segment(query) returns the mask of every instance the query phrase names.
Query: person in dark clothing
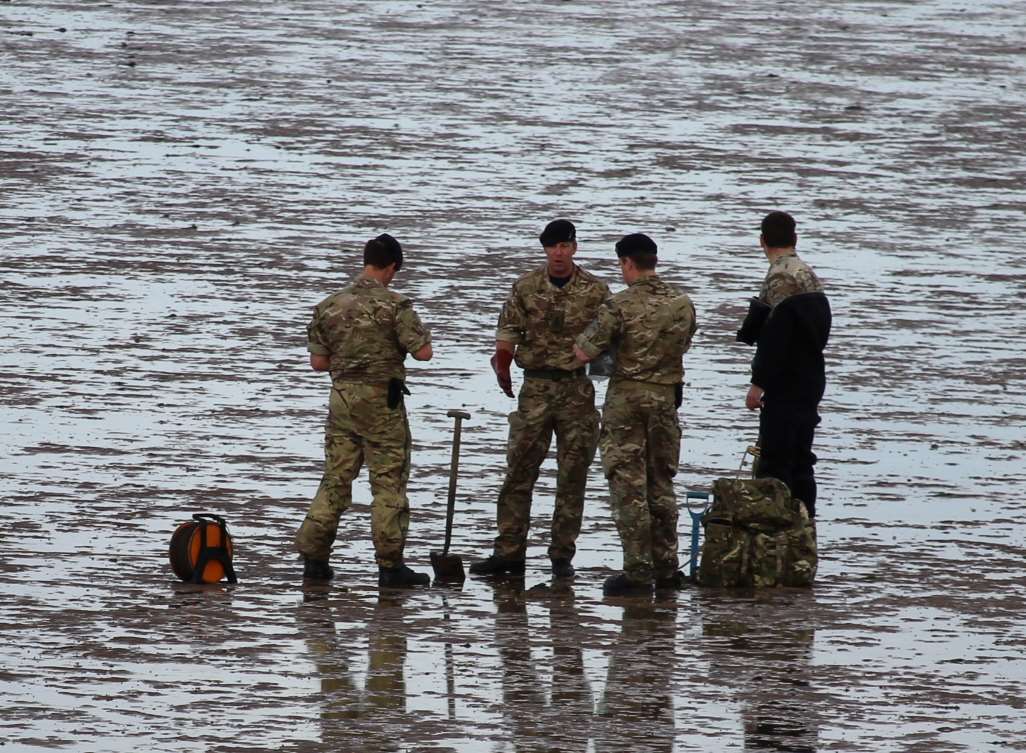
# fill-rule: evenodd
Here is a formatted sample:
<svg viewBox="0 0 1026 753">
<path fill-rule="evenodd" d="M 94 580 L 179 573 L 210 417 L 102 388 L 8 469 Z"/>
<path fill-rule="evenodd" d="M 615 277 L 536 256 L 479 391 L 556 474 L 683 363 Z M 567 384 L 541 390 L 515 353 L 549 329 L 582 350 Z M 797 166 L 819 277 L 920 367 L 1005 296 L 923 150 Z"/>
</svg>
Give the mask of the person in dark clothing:
<svg viewBox="0 0 1026 753">
<path fill-rule="evenodd" d="M 760 410 L 760 455 L 756 470 L 756 477 L 774 477 L 785 483 L 794 497 L 803 500 L 811 519 L 815 517 L 817 492 L 814 469 L 817 458 L 812 451 L 815 428 L 820 422 L 818 407 L 825 390 L 825 368 L 823 352 L 829 337 L 832 317 L 829 301 L 817 276 L 796 254 L 797 237 L 794 220 L 787 212 L 769 213 L 762 221 L 760 243 L 770 263 L 759 297 L 752 300 L 748 315 L 737 335 L 739 340 L 756 346 L 746 407 Z"/>
</svg>

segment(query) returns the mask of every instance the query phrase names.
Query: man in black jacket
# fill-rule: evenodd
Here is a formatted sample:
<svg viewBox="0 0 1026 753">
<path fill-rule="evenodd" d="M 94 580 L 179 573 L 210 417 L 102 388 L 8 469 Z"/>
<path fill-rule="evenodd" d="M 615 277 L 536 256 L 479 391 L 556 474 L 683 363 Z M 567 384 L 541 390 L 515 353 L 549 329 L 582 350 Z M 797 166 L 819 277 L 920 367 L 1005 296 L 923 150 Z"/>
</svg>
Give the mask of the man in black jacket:
<svg viewBox="0 0 1026 753">
<path fill-rule="evenodd" d="M 770 263 L 759 297 L 752 300 L 748 316 L 738 334 L 738 340 L 756 345 L 746 406 L 751 410 L 760 409 L 760 456 L 756 471 L 757 477 L 773 477 L 785 482 L 793 496 L 804 502 L 810 516 L 815 517 L 817 492 L 814 471 L 816 457 L 812 449 L 815 428 L 819 422 L 818 406 L 825 389 L 824 351 L 831 327 L 831 310 L 821 282 L 810 267 L 796 255 L 795 221 L 787 212 L 773 211 L 762 220 L 760 243 Z"/>
</svg>

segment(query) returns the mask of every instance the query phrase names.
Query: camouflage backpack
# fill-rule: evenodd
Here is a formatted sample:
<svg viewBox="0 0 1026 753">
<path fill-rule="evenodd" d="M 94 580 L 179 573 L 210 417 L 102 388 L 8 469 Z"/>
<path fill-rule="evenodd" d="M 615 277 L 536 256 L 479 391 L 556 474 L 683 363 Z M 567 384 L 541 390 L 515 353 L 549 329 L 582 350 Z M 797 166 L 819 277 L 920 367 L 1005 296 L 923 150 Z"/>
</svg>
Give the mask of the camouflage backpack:
<svg viewBox="0 0 1026 753">
<path fill-rule="evenodd" d="M 736 479 L 720 478 L 713 483 L 714 501 L 703 518 L 705 533 L 698 576 L 699 584 L 704 586 L 735 587 L 812 586 L 818 563 L 815 530 L 803 503 L 791 497 L 786 486 L 776 478 Z"/>
</svg>

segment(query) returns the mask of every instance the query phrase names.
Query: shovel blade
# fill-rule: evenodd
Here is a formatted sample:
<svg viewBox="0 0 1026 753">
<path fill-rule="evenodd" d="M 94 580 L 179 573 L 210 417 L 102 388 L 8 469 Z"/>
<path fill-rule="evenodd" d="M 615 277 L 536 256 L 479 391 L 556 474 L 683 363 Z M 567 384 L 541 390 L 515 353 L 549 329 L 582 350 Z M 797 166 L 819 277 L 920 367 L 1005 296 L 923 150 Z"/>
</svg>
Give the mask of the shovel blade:
<svg viewBox="0 0 1026 753">
<path fill-rule="evenodd" d="M 432 551 L 430 555 L 431 562 L 434 572 L 435 580 L 439 582 L 457 582 L 462 583 L 466 578 L 465 572 L 461 558 L 453 554 L 446 554 L 436 551 Z"/>
</svg>

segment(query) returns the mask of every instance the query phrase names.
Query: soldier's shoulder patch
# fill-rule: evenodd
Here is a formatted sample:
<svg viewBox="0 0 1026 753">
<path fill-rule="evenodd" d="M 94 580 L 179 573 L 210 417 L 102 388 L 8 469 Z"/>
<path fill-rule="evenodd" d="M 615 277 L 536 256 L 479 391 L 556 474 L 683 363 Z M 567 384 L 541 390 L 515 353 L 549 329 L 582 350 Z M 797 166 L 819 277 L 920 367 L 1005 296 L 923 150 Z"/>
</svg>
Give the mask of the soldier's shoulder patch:
<svg viewBox="0 0 1026 753">
<path fill-rule="evenodd" d="M 328 307 L 349 291 L 348 287 L 344 289 L 338 290 L 328 295 L 315 305 L 314 308 L 318 310 L 322 310 L 327 307 Z"/>
<path fill-rule="evenodd" d="M 587 285 L 600 288 L 608 291 L 608 286 L 606 282 L 591 272 L 578 266 L 577 269 L 577 273 L 581 281 L 586 283 Z"/>
<path fill-rule="evenodd" d="M 639 292 L 632 286 L 613 294 L 609 299 L 609 303 L 616 305 L 632 300 Z"/>
<path fill-rule="evenodd" d="M 412 306 L 411 300 L 405 296 L 395 291 L 385 288 L 381 288 L 375 292 L 374 298 L 378 301 L 384 302 L 388 305 L 396 309 Z"/>
<path fill-rule="evenodd" d="M 690 297 L 684 287 L 678 284 L 662 281 L 661 294 L 676 301 L 685 302 L 690 302 Z"/>
<path fill-rule="evenodd" d="M 537 287 L 547 282 L 547 273 L 545 266 L 531 270 L 517 278 L 513 285 L 513 289 L 529 289 Z"/>
<path fill-rule="evenodd" d="M 675 285 L 668 285 L 667 288 L 669 295 L 674 299 L 690 303 L 691 299 L 687 292 L 682 287 Z"/>
<path fill-rule="evenodd" d="M 580 266 L 576 266 L 576 271 L 579 277 L 583 280 L 590 282 L 601 282 L 598 277 L 588 270 Z"/>
</svg>

